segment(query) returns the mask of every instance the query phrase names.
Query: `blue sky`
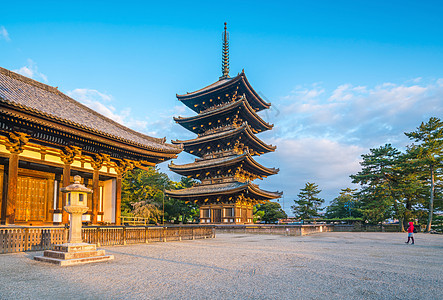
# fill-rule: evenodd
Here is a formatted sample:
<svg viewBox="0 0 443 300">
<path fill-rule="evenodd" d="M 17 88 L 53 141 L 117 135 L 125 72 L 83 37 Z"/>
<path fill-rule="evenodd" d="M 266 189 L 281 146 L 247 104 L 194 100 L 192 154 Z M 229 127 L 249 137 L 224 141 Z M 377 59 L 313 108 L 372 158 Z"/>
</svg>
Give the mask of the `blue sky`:
<svg viewBox="0 0 443 300">
<path fill-rule="evenodd" d="M 177 101 L 175 95 L 198 89 L 217 80 L 221 73 L 221 37 L 224 21 L 229 22 L 231 75 L 235 75 L 243 69 L 254 88 L 274 106 L 261 115 L 275 126 L 274 130 L 258 135 L 267 142 L 277 145 L 277 152 L 259 157 L 258 161 L 267 166 L 280 168 L 280 174 L 258 182 L 263 189 L 283 191 L 286 211 L 306 182 L 316 182 L 323 191 L 320 195 L 328 201 L 337 196 L 341 188 L 351 186 L 349 175 L 358 172 L 361 154 L 386 143 L 402 148 L 409 143 L 402 132 L 414 130 L 421 122 L 432 116 L 443 118 L 443 4 L 439 1 L 227 1 L 218 3 L 203 1 L 188 3 L 181 1 L 156 2 L 140 1 L 9 1 L 1 4 L 0 19 L 0 65 L 53 86 L 102 113 L 136 130 L 158 137 L 166 136 L 168 140 L 193 138 L 191 134 L 172 122 L 172 116 L 189 116 L 194 113 Z M 192 162 L 192 156 L 181 154 L 177 163 Z M 166 171 L 166 163 L 160 167 Z"/>
</svg>

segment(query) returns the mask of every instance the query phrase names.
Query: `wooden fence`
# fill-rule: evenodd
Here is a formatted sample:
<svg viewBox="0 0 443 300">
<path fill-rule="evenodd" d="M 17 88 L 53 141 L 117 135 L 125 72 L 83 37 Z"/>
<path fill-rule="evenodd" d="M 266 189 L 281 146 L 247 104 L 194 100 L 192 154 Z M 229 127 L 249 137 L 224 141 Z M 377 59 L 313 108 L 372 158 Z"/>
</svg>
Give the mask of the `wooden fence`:
<svg viewBox="0 0 443 300">
<path fill-rule="evenodd" d="M 107 246 L 172 241 L 189 240 L 215 237 L 215 228 L 211 226 L 191 226 L 152 227 L 144 226 L 131 227 L 127 226 L 88 226 L 82 228 L 83 241 L 87 243 L 97 244 L 97 246 Z M 26 227 L 14 226 L 12 227 L 0 227 L 0 254 L 27 251 L 39 251 L 52 249 L 53 245 L 67 243 L 69 230 L 64 227 L 59 226 L 43 227 Z"/>
</svg>

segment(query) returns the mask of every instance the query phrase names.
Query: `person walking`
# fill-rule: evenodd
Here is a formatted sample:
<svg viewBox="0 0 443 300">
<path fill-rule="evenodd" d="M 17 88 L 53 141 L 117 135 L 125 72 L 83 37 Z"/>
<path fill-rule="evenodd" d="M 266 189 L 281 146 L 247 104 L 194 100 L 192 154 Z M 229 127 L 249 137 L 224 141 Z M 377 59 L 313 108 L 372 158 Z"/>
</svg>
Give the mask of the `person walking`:
<svg viewBox="0 0 443 300">
<path fill-rule="evenodd" d="M 409 244 L 410 239 L 413 242 L 410 244 L 414 244 L 414 237 L 413 235 L 414 231 L 414 227 L 413 222 L 409 222 L 409 226 L 407 230 L 408 234 L 408 238 L 407 242 L 404 243 Z"/>
</svg>

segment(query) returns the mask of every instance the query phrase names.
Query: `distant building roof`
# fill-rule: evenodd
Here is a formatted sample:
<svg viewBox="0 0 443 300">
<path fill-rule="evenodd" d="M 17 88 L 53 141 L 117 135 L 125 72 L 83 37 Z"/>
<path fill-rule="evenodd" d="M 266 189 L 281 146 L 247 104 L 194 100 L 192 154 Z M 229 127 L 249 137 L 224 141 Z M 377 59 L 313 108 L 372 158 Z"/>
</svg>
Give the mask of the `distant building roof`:
<svg viewBox="0 0 443 300">
<path fill-rule="evenodd" d="M 62 93 L 58 89 L 31 79 L 0 67 L 0 102 L 34 113 L 46 118 L 101 135 L 116 139 L 130 144 L 134 144 L 152 150 L 170 153 L 179 153 L 182 149 L 175 145 L 165 143 L 165 138 L 161 139 L 148 136 L 128 128 L 100 114 Z"/>
</svg>

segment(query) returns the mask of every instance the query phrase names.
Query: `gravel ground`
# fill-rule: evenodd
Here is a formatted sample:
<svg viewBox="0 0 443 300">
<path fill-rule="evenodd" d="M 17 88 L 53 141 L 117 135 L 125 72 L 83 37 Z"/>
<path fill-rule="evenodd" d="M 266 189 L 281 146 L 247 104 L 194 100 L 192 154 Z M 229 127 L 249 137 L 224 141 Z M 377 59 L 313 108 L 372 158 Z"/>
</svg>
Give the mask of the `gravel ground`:
<svg viewBox="0 0 443 300">
<path fill-rule="evenodd" d="M 406 233 L 349 233 L 333 232 L 301 237 L 290 237 L 270 235 L 218 234 L 215 239 L 110 247 L 101 247 L 115 256 L 115 261 L 78 266 L 60 267 L 32 260 L 42 252 L 32 252 L 0 255 L 0 299 L 443 299 L 443 235 L 416 234 L 416 245 L 405 245 Z"/>
</svg>

